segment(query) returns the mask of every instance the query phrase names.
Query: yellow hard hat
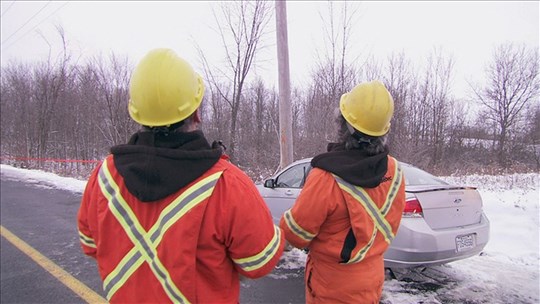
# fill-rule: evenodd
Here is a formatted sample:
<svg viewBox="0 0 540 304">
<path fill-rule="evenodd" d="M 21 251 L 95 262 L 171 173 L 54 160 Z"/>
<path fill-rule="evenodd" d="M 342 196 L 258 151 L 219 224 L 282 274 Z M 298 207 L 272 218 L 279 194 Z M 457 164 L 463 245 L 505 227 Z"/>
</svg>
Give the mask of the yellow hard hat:
<svg viewBox="0 0 540 304">
<path fill-rule="evenodd" d="M 367 135 L 376 137 L 385 135 L 390 130 L 390 121 L 393 115 L 394 109 L 394 103 L 390 94 L 382 82 L 376 80 L 369 82 L 360 84 L 353 88 L 350 92 L 343 94 L 340 100 L 340 110 L 346 121 L 355 129 Z"/>
<path fill-rule="evenodd" d="M 204 93 L 204 84 L 202 79 L 185 60 L 177 56 L 173 50 L 160 48 L 151 51 L 140 60 L 132 75 L 129 88 L 130 98 L 128 109 L 131 118 L 141 125 L 153 127 L 170 125 L 181 121 L 187 118 L 200 106 Z"/>
</svg>

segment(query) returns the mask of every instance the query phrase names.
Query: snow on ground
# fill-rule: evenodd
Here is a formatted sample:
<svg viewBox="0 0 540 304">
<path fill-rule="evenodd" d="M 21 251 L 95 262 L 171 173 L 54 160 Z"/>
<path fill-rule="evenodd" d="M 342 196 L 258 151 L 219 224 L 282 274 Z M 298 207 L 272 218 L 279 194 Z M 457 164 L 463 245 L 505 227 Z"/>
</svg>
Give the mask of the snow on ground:
<svg viewBox="0 0 540 304">
<path fill-rule="evenodd" d="M 39 170 L 32 170 L 16 168 L 8 165 L 1 164 L 0 169 L 1 175 L 10 179 L 19 180 L 38 185 L 40 187 L 62 189 L 77 193 L 82 193 L 86 185 L 86 181 L 79 180 L 72 178 L 61 177 L 53 173 L 46 172 Z"/>
<path fill-rule="evenodd" d="M 484 203 L 484 210 L 491 223 L 491 236 L 488 244 L 480 255 L 445 265 L 423 269 L 401 270 L 396 273 L 399 280 L 389 279 L 385 282 L 382 303 L 386 304 L 421 303 L 540 303 L 539 231 L 540 229 L 539 174 L 532 173 L 495 176 L 473 175 L 462 177 L 442 177 L 451 183 L 478 187 Z M 83 192 L 86 182 L 37 170 L 24 170 L 5 165 L 0 165 L 1 177 L 33 183 L 41 187 L 57 188 L 79 193 Z M 278 268 L 291 270 L 303 268 L 306 258 L 304 252 L 296 249 L 284 253 Z M 286 279 L 287 275 L 280 275 L 275 279 Z"/>
</svg>

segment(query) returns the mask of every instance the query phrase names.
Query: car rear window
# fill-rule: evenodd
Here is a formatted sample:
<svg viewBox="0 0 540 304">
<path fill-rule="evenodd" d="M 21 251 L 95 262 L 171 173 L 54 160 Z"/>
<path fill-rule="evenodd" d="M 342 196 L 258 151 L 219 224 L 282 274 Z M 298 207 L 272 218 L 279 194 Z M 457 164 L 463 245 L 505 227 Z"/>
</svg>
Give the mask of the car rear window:
<svg viewBox="0 0 540 304">
<path fill-rule="evenodd" d="M 449 184 L 440 179 L 418 168 L 406 165 L 402 165 L 403 170 L 406 183 L 406 185 L 414 186 L 419 185 L 447 185 Z"/>
</svg>

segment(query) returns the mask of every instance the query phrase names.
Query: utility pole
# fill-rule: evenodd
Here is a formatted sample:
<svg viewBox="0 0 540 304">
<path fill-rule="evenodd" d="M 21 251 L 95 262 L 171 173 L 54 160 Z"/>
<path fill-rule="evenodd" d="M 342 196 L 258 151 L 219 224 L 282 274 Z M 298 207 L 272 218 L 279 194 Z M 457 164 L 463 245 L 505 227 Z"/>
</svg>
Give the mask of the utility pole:
<svg viewBox="0 0 540 304">
<path fill-rule="evenodd" d="M 280 167 L 283 168 L 292 163 L 293 159 L 292 115 L 290 96 L 291 96 L 290 81 L 288 43 L 286 5 L 286 0 L 275 0 L 276 18 L 276 30 L 277 46 L 278 68 L 279 100 L 279 129 L 280 151 Z"/>
</svg>

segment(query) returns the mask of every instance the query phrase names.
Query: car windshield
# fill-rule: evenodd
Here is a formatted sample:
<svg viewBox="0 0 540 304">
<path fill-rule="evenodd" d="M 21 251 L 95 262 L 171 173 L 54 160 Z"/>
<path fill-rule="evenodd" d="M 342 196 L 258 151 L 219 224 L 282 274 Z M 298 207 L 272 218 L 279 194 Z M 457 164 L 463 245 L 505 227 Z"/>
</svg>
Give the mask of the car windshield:
<svg viewBox="0 0 540 304">
<path fill-rule="evenodd" d="M 310 161 L 304 163 L 300 163 L 291 167 L 284 171 L 276 177 L 275 184 L 275 188 L 302 188 L 305 182 L 307 175 L 311 169 Z M 448 185 L 448 183 L 416 167 L 406 164 L 402 164 L 402 168 L 404 173 L 406 185 L 409 186 L 436 185 Z"/>
<path fill-rule="evenodd" d="M 449 184 L 440 179 L 420 169 L 407 165 L 403 165 L 402 167 L 405 177 L 406 185 L 414 186 L 421 185 L 447 185 Z"/>
</svg>

